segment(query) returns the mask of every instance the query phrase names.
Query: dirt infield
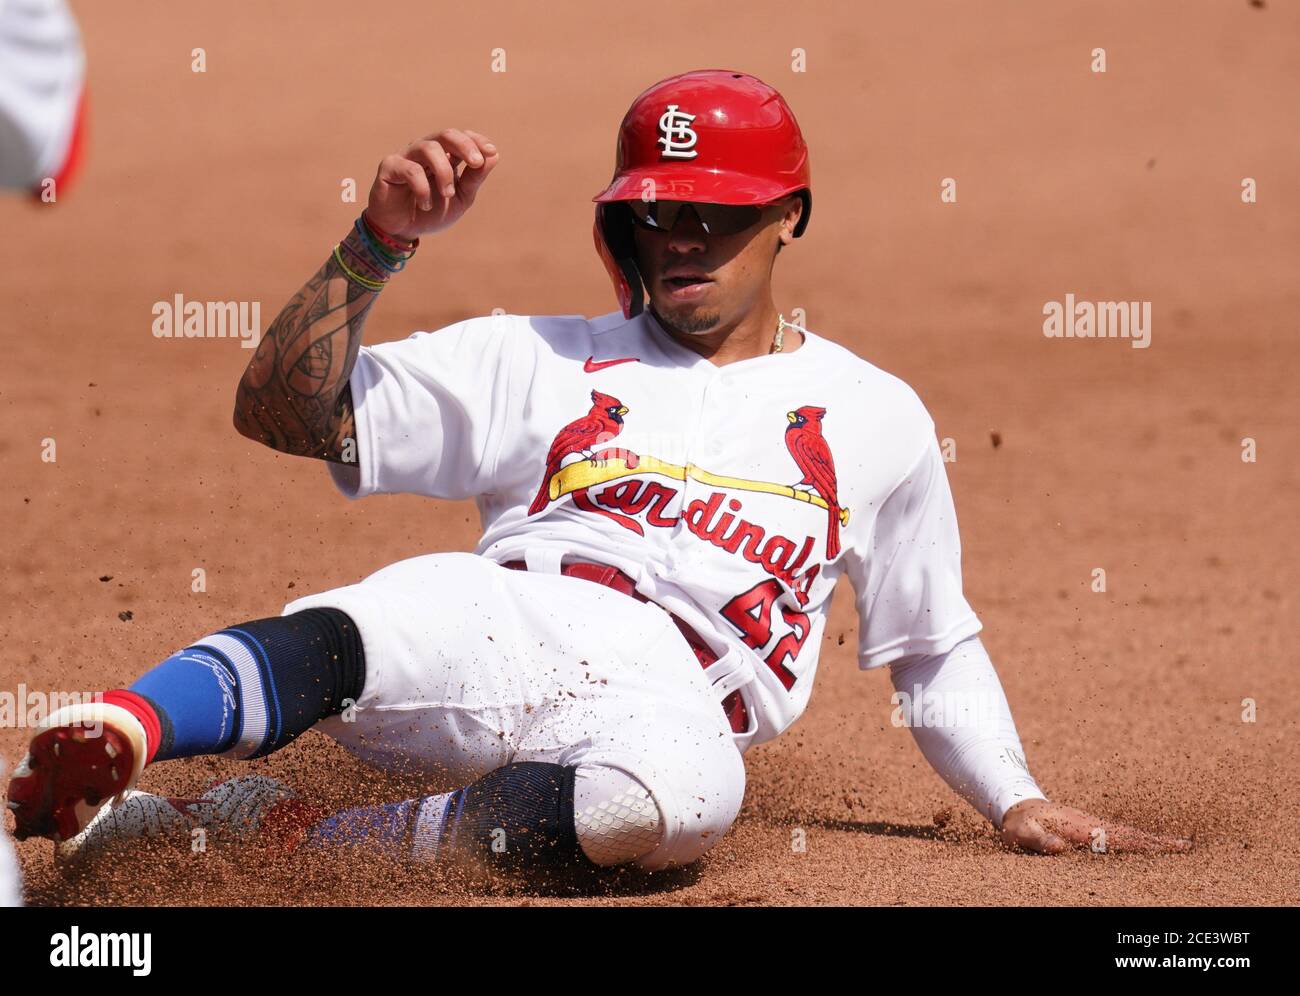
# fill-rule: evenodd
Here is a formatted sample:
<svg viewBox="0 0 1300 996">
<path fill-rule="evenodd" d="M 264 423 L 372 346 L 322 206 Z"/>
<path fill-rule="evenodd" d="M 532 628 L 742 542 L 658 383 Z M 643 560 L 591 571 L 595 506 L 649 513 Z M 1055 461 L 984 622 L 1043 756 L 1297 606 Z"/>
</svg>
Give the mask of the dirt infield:
<svg viewBox="0 0 1300 996">
<path fill-rule="evenodd" d="M 956 451 L 949 470 L 962 527 L 966 583 L 1038 780 L 1053 798 L 1151 829 L 1195 836 L 1195 852 L 1171 858 L 1013 855 L 937 777 L 890 715 L 888 675 L 857 670 L 851 591 L 838 590 L 810 710 L 785 737 L 749 752 L 747 800 L 735 828 L 698 868 L 656 879 L 626 875 L 596 898 L 486 889 L 343 860 L 312 865 L 234 854 L 145 853 L 70 882 L 54 870 L 47 841 L 19 844 L 30 903 L 307 903 L 534 902 L 950 904 L 1288 904 L 1300 901 L 1300 683 L 1294 649 L 1298 600 L 1297 248 L 1300 244 L 1300 7 L 1275 1 L 935 4 L 658 3 L 652 23 L 643 6 L 600 3 L 439 5 L 395 0 L 373 10 L 337 1 L 231 4 L 77 3 L 90 59 L 91 143 L 81 186 L 55 206 L 0 202 L 7 357 L 0 380 L 6 547 L 0 579 L 0 689 L 95 691 L 122 684 L 193 638 L 421 552 L 472 548 L 478 522 L 473 504 L 337 496 L 323 467 L 254 446 L 230 427 L 235 385 L 250 353 L 235 339 L 158 339 L 150 332 L 155 301 L 260 301 L 263 327 L 342 235 L 360 208 L 339 196 L 351 177 L 362 201 L 380 156 L 446 125 L 475 127 L 498 142 L 504 160 L 465 222 L 433 239 L 376 308 L 369 343 L 500 309 L 523 314 L 601 314 L 617 307 L 591 244 L 591 196 L 607 182 L 620 114 L 649 82 L 694 67 L 741 67 L 783 90 L 812 148 L 814 207 L 808 233 L 778 261 L 777 306 L 915 386 Z M 388 798 L 424 787 L 369 770 L 312 733 L 256 767 L 330 803 Z M 1070 293 L 1078 300 L 1151 302 L 1151 341 L 1046 338 L 1042 307 Z M 150 768 L 141 787 L 187 796 L 249 765 L 201 759 Z M 0 729 L 0 755 L 16 761 L 28 731 Z M 1258 203 L 1242 202 L 1243 178 L 1257 181 Z M 940 201 L 943 178 L 956 180 L 956 203 Z M 806 49 L 806 72 L 791 71 L 793 48 Z M 207 72 L 191 71 L 194 48 L 205 49 Z M 207 592 L 190 590 L 195 568 L 206 571 Z M 1092 72 L 1093 49 L 1105 48 L 1106 72 Z"/>
</svg>

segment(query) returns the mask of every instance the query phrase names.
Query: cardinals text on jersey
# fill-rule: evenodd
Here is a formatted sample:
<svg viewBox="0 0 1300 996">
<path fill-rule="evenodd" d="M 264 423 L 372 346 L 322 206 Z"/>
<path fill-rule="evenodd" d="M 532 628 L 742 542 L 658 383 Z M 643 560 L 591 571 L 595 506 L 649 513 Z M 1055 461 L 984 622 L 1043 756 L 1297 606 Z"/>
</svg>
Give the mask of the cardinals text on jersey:
<svg viewBox="0 0 1300 996">
<path fill-rule="evenodd" d="M 616 313 L 589 320 L 579 316 L 492 316 L 362 349 L 351 380 L 358 430 L 359 466 L 331 466 L 337 483 L 349 496 L 406 492 L 451 499 L 476 498 L 484 532 L 475 552 L 501 562 L 524 559 L 533 567 L 556 569 L 560 557 L 609 563 L 631 575 L 641 592 L 694 627 L 726 662 L 724 694 L 740 686 L 756 725 L 742 737 L 742 747 L 774 736 L 796 719 L 808 702 L 833 587 L 847 573 L 857 592 L 860 666 L 879 666 L 908 654 L 944 652 L 981 628 L 962 593 L 957 523 L 931 419 L 907 385 L 820 336 L 809 332 L 799 349 L 717 366 L 671 339 L 648 312 L 628 320 Z"/>
</svg>

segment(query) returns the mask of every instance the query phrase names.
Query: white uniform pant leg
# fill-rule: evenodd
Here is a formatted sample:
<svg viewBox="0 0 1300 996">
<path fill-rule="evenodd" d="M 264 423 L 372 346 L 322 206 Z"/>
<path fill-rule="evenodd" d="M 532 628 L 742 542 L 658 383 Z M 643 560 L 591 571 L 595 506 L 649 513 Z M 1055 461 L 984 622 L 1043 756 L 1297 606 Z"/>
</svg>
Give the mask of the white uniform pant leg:
<svg viewBox="0 0 1300 996">
<path fill-rule="evenodd" d="M 722 837 L 738 812 L 745 788 L 743 764 L 725 717 L 689 647 L 665 611 L 584 579 L 508 569 L 473 553 L 445 553 L 418 557 L 386 567 L 357 584 L 295 600 L 283 612 L 330 605 L 346 612 L 358 625 L 366 658 L 365 686 L 354 715 L 333 716 L 317 727 L 365 760 L 382 768 L 432 775 L 449 787 L 466 784 L 512 761 L 543 761 L 579 767 L 606 766 L 623 772 L 647 788 L 659 809 L 663 831 L 659 846 L 637 862 L 646 868 L 692 862 Z"/>
</svg>

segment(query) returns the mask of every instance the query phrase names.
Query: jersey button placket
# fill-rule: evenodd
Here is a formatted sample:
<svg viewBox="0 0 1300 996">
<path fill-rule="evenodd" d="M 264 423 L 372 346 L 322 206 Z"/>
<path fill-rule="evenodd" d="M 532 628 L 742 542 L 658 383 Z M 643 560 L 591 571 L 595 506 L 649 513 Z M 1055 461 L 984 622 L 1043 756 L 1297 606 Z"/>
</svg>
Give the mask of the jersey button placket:
<svg viewBox="0 0 1300 996">
<path fill-rule="evenodd" d="M 720 433 L 725 432 L 728 424 L 728 406 L 731 402 L 730 377 L 724 374 L 715 374 L 706 388 L 700 411 L 695 434 L 691 442 L 690 462 L 709 472 L 717 473 L 717 464 L 724 451 L 723 440 Z M 692 484 L 698 491 L 706 487 L 693 479 Z"/>
<path fill-rule="evenodd" d="M 729 378 L 715 370 L 703 385 L 693 427 L 683 449 L 687 466 L 716 473 L 715 465 L 722 452 L 722 447 L 717 435 L 725 425 L 725 407 Z M 685 521 L 685 511 L 691 501 L 705 496 L 711 490 L 688 473 L 683 483 L 683 514 L 673 538 L 677 563 L 680 570 L 688 571 L 702 559 L 703 550 L 699 539 L 691 533 Z"/>
</svg>

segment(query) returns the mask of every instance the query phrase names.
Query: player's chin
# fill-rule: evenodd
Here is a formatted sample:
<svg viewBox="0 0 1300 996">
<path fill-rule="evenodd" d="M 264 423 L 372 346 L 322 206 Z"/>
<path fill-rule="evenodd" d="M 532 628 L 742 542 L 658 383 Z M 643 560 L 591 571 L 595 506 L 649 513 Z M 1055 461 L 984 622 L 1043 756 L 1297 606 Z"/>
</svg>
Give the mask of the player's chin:
<svg viewBox="0 0 1300 996">
<path fill-rule="evenodd" d="M 662 324 L 669 330 L 681 335 L 696 335 L 710 332 L 720 324 L 721 316 L 717 311 L 691 310 L 684 312 L 665 312 L 657 307 L 656 311 Z"/>
<path fill-rule="evenodd" d="M 701 302 L 683 302 L 674 300 L 669 296 L 656 293 L 651 295 L 655 313 L 661 319 L 661 323 L 678 333 L 697 334 L 710 331 L 720 323 L 721 315 L 717 307 Z"/>
</svg>

